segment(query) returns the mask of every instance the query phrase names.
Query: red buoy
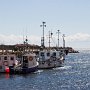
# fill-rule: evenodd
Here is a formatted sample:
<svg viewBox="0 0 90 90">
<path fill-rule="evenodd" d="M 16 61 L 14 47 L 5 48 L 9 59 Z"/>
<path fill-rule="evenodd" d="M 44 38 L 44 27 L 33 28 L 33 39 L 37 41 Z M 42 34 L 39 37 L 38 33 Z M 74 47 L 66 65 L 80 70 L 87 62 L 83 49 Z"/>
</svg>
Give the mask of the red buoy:
<svg viewBox="0 0 90 90">
<path fill-rule="evenodd" d="M 5 70 L 6 73 L 9 73 L 10 71 L 11 70 L 7 67 Z"/>
</svg>

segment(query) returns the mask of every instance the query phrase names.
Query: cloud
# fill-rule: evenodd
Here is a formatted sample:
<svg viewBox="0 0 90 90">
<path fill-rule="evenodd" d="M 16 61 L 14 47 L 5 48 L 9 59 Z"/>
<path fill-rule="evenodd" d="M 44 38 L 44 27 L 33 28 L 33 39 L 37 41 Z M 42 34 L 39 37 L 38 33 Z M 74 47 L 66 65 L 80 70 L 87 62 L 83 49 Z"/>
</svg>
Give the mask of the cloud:
<svg viewBox="0 0 90 90">
<path fill-rule="evenodd" d="M 29 43 L 33 44 L 40 45 L 41 41 L 41 37 L 40 36 L 30 35 L 32 36 L 28 36 Z"/>
<path fill-rule="evenodd" d="M 90 35 L 86 33 L 77 33 L 73 35 L 69 35 L 67 36 L 66 34 L 65 40 L 67 44 L 69 44 L 73 43 L 73 44 L 77 42 L 80 42 L 78 43 L 83 42 L 84 42 L 88 41 L 86 42 L 90 41 Z M 4 35 L 0 34 L 0 44 L 10 44 L 11 45 L 16 44 L 23 43 L 23 36 L 19 35 L 16 35 L 18 36 L 11 34 L 13 35 Z M 28 43 L 31 44 L 41 45 L 41 36 L 30 35 L 29 37 L 28 35 Z M 57 36 L 54 36 L 53 41 L 51 41 L 51 44 L 54 43 L 54 46 L 57 44 Z M 48 38 L 45 38 L 45 45 L 48 46 Z M 62 37 L 60 37 L 60 45 L 62 45 Z M 26 38 L 25 36 L 24 39 Z M 55 41 L 56 42 L 54 42 L 54 41 Z"/>
<path fill-rule="evenodd" d="M 4 35 L 0 34 L 0 44 L 8 44 L 9 45 L 10 44 L 11 45 L 19 43 L 23 43 L 23 38 L 25 40 L 26 37 L 22 38 L 24 37 L 20 35 L 17 36 L 12 34 L 13 35 Z M 40 40 L 40 38 L 41 37 L 32 35 L 27 37 L 28 39 L 28 43 L 33 44 L 39 44 Z"/>
<path fill-rule="evenodd" d="M 66 38 L 66 42 L 70 42 L 79 41 L 90 41 L 90 35 L 86 33 L 77 33 L 77 34 L 66 36 L 65 40 Z"/>
</svg>

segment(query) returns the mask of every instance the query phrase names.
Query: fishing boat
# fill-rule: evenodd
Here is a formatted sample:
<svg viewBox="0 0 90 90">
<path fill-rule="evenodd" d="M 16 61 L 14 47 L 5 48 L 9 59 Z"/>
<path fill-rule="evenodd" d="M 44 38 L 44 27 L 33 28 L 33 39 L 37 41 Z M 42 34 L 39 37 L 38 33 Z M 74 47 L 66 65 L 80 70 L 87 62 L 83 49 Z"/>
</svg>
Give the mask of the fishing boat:
<svg viewBox="0 0 90 90">
<path fill-rule="evenodd" d="M 41 69 L 45 69 L 58 67 L 62 66 L 62 65 L 64 62 L 66 53 L 65 52 L 65 40 L 64 39 L 65 35 L 63 35 L 63 48 L 61 49 L 59 49 L 59 33 L 60 33 L 58 29 L 58 47 L 55 47 L 58 49 L 56 50 L 51 49 L 50 44 L 51 43 L 50 38 L 52 38 L 53 33 L 49 31 L 49 36 L 48 34 L 49 38 L 49 48 L 47 49 L 45 48 L 44 41 L 44 27 L 46 27 L 45 22 L 41 22 L 44 24 L 40 25 L 43 27 L 43 37 L 41 39 L 41 46 L 42 50 L 40 52 L 39 50 L 38 59 L 39 64 L 38 68 Z"/>
<path fill-rule="evenodd" d="M 37 58 L 36 59 L 36 54 L 32 52 L 27 51 L 28 40 L 26 35 L 26 38 L 24 42 L 24 50 L 22 55 L 21 56 L 20 60 L 21 60 L 19 64 L 15 66 L 10 68 L 11 73 L 18 74 L 25 74 L 37 71 L 38 69 L 37 70 L 38 65 Z M 26 49 L 26 50 L 25 51 L 25 49 Z"/>
<path fill-rule="evenodd" d="M 23 55 L 21 61 L 21 63 L 12 68 L 9 69 L 13 72 L 10 73 L 19 74 L 25 74 L 37 71 L 38 69 L 37 70 L 38 64 L 35 53 L 27 53 Z"/>
<path fill-rule="evenodd" d="M 39 56 L 38 60 L 39 64 L 38 68 L 41 69 L 46 69 L 58 67 L 62 66 L 63 62 L 64 64 L 65 56 L 65 52 L 64 54 L 63 50 L 59 51 L 53 50 L 49 50 L 51 51 L 45 50 L 47 51 L 41 51 L 39 52 Z"/>
</svg>

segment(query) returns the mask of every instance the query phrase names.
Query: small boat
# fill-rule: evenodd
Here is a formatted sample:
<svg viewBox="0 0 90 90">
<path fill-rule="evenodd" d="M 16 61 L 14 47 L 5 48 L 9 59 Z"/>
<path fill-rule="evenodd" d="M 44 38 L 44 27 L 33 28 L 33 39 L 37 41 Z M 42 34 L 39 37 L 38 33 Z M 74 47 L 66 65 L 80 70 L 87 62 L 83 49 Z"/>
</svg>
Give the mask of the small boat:
<svg viewBox="0 0 90 90">
<path fill-rule="evenodd" d="M 63 50 L 55 51 L 57 50 L 49 50 L 51 51 L 45 50 L 47 51 L 40 51 L 39 54 L 38 58 L 39 56 L 38 60 L 39 64 L 38 68 L 41 69 L 45 69 L 58 67 L 62 66 L 63 62 L 64 64 L 65 56 L 65 52 L 64 54 Z"/>
<path fill-rule="evenodd" d="M 37 71 L 38 64 L 35 53 L 28 53 L 24 55 L 23 54 L 22 63 L 22 73 L 28 73 Z"/>
<path fill-rule="evenodd" d="M 38 65 L 37 58 L 36 60 L 36 55 L 33 53 L 27 53 L 23 55 L 21 61 L 21 63 L 12 68 L 9 69 L 13 72 L 10 73 L 19 74 L 25 74 L 37 71 L 38 69 L 37 70 Z"/>
<path fill-rule="evenodd" d="M 18 65 L 16 65 L 13 67 L 9 67 L 12 74 L 14 73 L 15 74 L 25 74 L 37 71 L 38 69 L 37 70 L 38 65 L 37 58 L 36 59 L 36 54 L 28 51 L 25 51 L 25 48 L 27 47 L 24 47 L 24 51 L 22 52 L 25 54 L 22 54 L 20 60 L 21 60 L 19 64 L 18 62 Z M 27 46 L 28 44 L 27 40 L 28 41 L 27 36 L 26 35 L 26 38 L 24 42 L 25 43 L 23 44 Z"/>
</svg>

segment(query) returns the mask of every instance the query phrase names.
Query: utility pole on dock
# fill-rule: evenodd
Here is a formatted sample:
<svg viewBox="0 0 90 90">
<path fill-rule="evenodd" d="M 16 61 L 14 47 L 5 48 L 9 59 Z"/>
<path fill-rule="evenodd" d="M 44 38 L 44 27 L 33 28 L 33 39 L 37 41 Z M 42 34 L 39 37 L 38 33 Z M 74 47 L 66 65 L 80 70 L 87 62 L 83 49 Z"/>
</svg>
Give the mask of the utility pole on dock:
<svg viewBox="0 0 90 90">
<path fill-rule="evenodd" d="M 59 38 L 60 30 L 57 30 L 58 38 L 58 49 L 59 47 Z"/>
<path fill-rule="evenodd" d="M 43 27 L 43 37 L 41 39 L 41 46 L 44 48 L 45 47 L 44 40 L 45 42 L 44 37 L 44 27 L 46 27 L 45 23 L 47 22 L 42 22 L 42 26 L 41 24 L 40 27 Z"/>
</svg>

